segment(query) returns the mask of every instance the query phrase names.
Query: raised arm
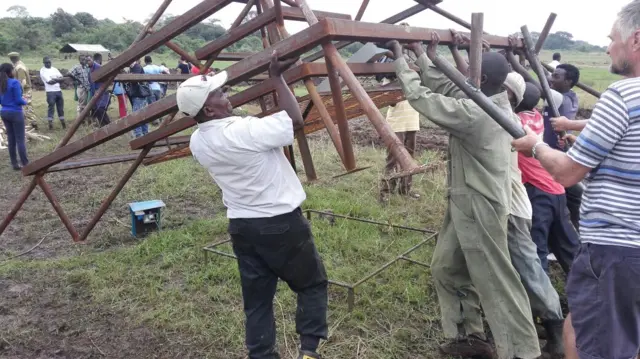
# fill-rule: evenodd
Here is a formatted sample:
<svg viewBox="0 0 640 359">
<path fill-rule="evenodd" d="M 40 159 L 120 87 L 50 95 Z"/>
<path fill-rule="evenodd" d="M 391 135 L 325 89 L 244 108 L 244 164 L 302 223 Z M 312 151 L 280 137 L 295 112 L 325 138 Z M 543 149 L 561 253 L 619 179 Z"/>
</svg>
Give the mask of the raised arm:
<svg viewBox="0 0 640 359">
<path fill-rule="evenodd" d="M 452 134 L 457 137 L 466 137 L 471 133 L 472 129 L 471 122 L 476 118 L 478 114 L 474 112 L 474 106 L 470 106 L 469 100 L 452 98 L 434 92 L 427 86 L 423 84 L 418 73 L 411 69 L 402 55 L 402 49 L 400 45 L 397 41 L 393 41 L 385 45 L 393 49 L 394 54 L 397 59 L 394 63 L 396 68 L 396 73 L 403 90 L 405 97 L 416 111 Z M 426 59 L 426 55 L 423 53 L 419 56 Z"/>
<path fill-rule="evenodd" d="M 274 81 L 274 85 L 278 98 L 279 105 L 282 110 L 286 111 L 289 116 L 292 120 L 294 131 L 304 128 L 304 120 L 299 105 L 295 96 L 288 86 L 282 75 L 284 71 L 285 71 L 299 59 L 296 58 L 280 61 L 276 52 L 273 50 L 271 62 L 269 69 L 270 77 Z"/>
<path fill-rule="evenodd" d="M 436 32 L 432 34 L 432 39 L 427 48 L 427 54 L 423 49 L 421 43 L 413 43 L 409 44 L 409 48 L 416 53 L 418 59 L 416 63 L 419 67 L 421 71 L 421 76 L 422 84 L 434 92 L 446 96 L 461 99 L 467 97 L 450 79 L 434 66 L 432 62 L 428 59 L 436 57 L 437 55 L 436 49 L 440 39 Z"/>
<path fill-rule="evenodd" d="M 453 42 L 448 46 L 451 52 L 455 63 L 457 68 L 463 75 L 468 76 L 469 74 L 469 66 L 467 62 L 462 55 L 459 50 L 459 46 L 466 43 L 470 43 L 470 39 L 467 37 L 459 33 L 455 29 L 450 29 L 453 38 Z"/>
</svg>

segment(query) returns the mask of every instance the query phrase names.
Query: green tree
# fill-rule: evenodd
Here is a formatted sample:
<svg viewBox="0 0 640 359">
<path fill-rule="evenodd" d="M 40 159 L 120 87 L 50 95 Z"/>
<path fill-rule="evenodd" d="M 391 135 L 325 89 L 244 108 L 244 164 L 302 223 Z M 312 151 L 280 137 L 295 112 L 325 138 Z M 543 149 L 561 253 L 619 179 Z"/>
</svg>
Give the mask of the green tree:
<svg viewBox="0 0 640 359">
<path fill-rule="evenodd" d="M 14 17 L 21 18 L 25 18 L 29 17 L 29 14 L 26 7 L 21 5 L 13 5 L 7 9 L 7 12 L 11 14 Z"/>
<path fill-rule="evenodd" d="M 58 8 L 56 12 L 51 15 L 51 21 L 53 32 L 56 37 L 59 37 L 67 33 L 69 33 L 78 28 L 80 24 L 73 15 L 64 11 L 62 8 Z"/>
<path fill-rule="evenodd" d="M 74 18 L 81 24 L 86 28 L 92 28 L 97 26 L 98 25 L 98 21 L 92 14 L 85 12 L 79 12 L 74 15 Z"/>
</svg>

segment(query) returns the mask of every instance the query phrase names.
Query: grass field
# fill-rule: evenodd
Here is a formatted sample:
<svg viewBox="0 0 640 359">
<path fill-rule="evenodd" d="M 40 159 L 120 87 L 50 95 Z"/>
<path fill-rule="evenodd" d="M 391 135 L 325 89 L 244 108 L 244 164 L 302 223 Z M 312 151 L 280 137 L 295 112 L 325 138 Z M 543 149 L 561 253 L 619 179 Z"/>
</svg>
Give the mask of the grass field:
<svg viewBox="0 0 640 359">
<path fill-rule="evenodd" d="M 99 223 L 86 244 L 74 244 L 40 189 L 36 189 L 0 240 L 0 357 L 17 358 L 244 358 L 243 313 L 237 269 L 234 260 L 213 255 L 206 263 L 202 247 L 226 238 L 226 220 L 220 192 L 208 175 L 191 157 L 139 169 Z M 381 359 L 442 358 L 435 348 L 442 341 L 437 302 L 428 269 L 401 261 L 357 288 L 354 312 L 347 311 L 347 291 L 330 286 L 329 339 L 320 349 L 326 359 L 369 358 Z M 385 150 L 372 145 L 374 138 L 358 141 L 355 149 L 358 166 L 372 168 L 343 177 L 331 178 L 343 172 L 338 156 L 324 133 L 311 136 L 310 147 L 320 180 L 306 183 L 297 151 L 298 167 L 308 196 L 304 207 L 391 223 L 438 230 L 446 203 L 444 169 L 414 177 L 415 189 L 423 197 L 416 201 L 392 197 L 388 206 L 382 207 L 376 202 Z M 324 260 L 331 280 L 353 283 L 425 238 L 412 232 L 342 220 L 332 223 L 315 217 L 311 222 L 319 250 Z M 81 231 L 130 164 L 118 164 L 50 174 L 45 177 L 74 224 Z M 145 239 L 131 239 L 127 203 L 160 198 L 167 204 L 163 221 L 163 230 Z M 295 298 L 285 285 L 280 285 L 274 305 L 278 329 L 278 344 L 283 358 L 294 358 L 296 351 Z M 7 151 L 0 151 L 0 176 L 3 180 L 0 213 L 6 213 L 29 180 L 10 170 Z M 584 82 L 602 90 L 615 79 L 606 70 L 607 59 L 601 55 L 580 57 Z M 84 158 L 129 152 L 127 135 L 82 154 Z M 63 134 L 57 123 L 54 132 L 40 131 L 53 138 L 52 142 L 29 142 L 29 156 L 33 160 L 50 152 Z M 434 244 L 433 240 L 411 255 L 416 260 L 429 264 Z M 440 153 L 425 151 L 417 156 L 420 163 L 444 162 Z M 44 93 L 34 93 L 34 104 L 41 117 L 45 111 Z M 65 91 L 67 118 L 76 116 L 71 92 Z M 91 131 L 83 126 L 76 138 Z M 352 132 L 360 131 L 361 122 L 352 126 Z M 118 117 L 112 105 L 112 118 Z"/>
</svg>

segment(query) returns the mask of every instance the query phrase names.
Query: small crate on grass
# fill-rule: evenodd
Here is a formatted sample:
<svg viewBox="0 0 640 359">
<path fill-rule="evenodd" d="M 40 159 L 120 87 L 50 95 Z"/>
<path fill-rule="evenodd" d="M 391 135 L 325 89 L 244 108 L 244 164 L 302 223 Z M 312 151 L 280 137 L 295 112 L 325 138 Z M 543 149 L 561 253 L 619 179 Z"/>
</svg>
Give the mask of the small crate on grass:
<svg viewBox="0 0 640 359">
<path fill-rule="evenodd" d="M 143 237 L 161 228 L 161 212 L 165 205 L 164 201 L 158 200 L 154 200 L 150 201 L 146 201 L 129 203 L 132 224 L 131 231 L 133 237 Z"/>
</svg>

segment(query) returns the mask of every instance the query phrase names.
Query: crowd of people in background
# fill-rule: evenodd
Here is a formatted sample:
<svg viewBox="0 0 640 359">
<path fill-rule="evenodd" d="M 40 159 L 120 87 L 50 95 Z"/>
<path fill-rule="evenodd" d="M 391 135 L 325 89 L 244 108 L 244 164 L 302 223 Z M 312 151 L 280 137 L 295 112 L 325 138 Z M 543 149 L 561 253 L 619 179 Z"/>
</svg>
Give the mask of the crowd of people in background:
<svg viewBox="0 0 640 359">
<path fill-rule="evenodd" d="M 30 126 L 37 130 L 40 121 L 32 105 L 33 86 L 28 67 L 21 61 L 19 52 L 8 53 L 10 63 L 2 64 L 2 77 L 3 81 L 0 93 L 4 99 L 2 103 L 3 121 L 7 118 L 5 125 L 7 135 L 12 168 L 18 170 L 27 163 L 26 151 L 25 126 Z M 79 54 L 77 63 L 64 75 L 54 65 L 51 57 L 43 57 L 43 67 L 38 72 L 44 86 L 47 109 L 45 117 L 49 130 L 54 130 L 54 120 L 56 113 L 62 129 L 66 129 L 65 112 L 65 102 L 61 84 L 69 78 L 73 83 L 73 93 L 77 114 L 83 112 L 92 98 L 103 83 L 91 81 L 91 73 L 102 67 L 103 55 L 95 52 L 92 56 Z M 109 111 L 113 96 L 117 101 L 119 118 L 123 118 L 132 112 L 138 111 L 166 96 L 168 88 L 167 81 L 114 83 L 112 87 L 103 93 L 94 106 L 84 123 L 98 127 L 106 126 L 112 121 L 109 115 Z M 154 64 L 151 56 L 145 56 L 143 62 L 137 61 L 123 71 L 134 74 L 170 74 L 171 72 L 164 62 L 159 65 Z M 199 74 L 199 68 L 180 58 L 176 68 L 179 74 Z M 144 124 L 134 130 L 132 136 L 139 137 L 148 133 L 148 125 Z M 218 69 L 209 69 L 207 73 L 221 71 Z M 21 92 L 15 92 L 17 83 Z M 113 58 L 109 52 L 108 60 Z M 159 125 L 154 120 L 153 125 Z"/>
</svg>

